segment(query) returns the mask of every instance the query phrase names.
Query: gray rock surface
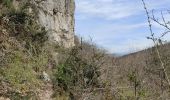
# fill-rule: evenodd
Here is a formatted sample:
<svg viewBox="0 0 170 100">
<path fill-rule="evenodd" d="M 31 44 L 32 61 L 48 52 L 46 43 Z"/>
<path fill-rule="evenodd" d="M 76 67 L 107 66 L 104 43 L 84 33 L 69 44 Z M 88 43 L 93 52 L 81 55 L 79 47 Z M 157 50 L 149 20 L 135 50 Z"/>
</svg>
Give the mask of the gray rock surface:
<svg viewBox="0 0 170 100">
<path fill-rule="evenodd" d="M 29 1 L 30 5 L 30 6 L 28 10 L 28 13 L 32 13 L 32 12 L 36 13 L 35 20 L 36 21 L 43 27 L 45 28 L 48 34 L 49 40 L 52 43 L 54 43 L 62 45 L 67 48 L 70 47 L 74 46 L 74 25 L 75 21 L 74 18 L 75 4 L 74 0 L 31 0 Z M 13 4 L 15 8 L 16 9 L 17 9 L 25 2 L 27 1 L 23 0 L 13 0 Z"/>
<path fill-rule="evenodd" d="M 54 44 L 65 47 L 66 48 L 72 47 L 75 45 L 74 42 L 74 28 L 75 20 L 74 18 L 75 4 L 74 0 L 13 0 L 12 3 L 15 9 L 16 10 L 20 11 L 21 10 L 25 12 L 33 18 L 35 19 L 36 24 L 39 24 L 39 26 L 45 28 L 45 29 L 47 32 L 48 40 L 49 40 L 47 44 L 49 43 L 53 45 Z M 58 64 L 58 59 L 59 55 L 57 52 L 53 51 L 54 52 L 51 52 L 53 58 Z M 25 9 L 22 9 L 23 8 Z"/>
<path fill-rule="evenodd" d="M 58 43 L 61 45 L 63 45 L 65 47 L 70 47 L 74 45 L 74 15 L 75 5 L 74 0 L 36 0 L 35 3 L 38 8 L 38 20 L 39 22 L 48 32 L 49 39 L 51 42 Z"/>
</svg>

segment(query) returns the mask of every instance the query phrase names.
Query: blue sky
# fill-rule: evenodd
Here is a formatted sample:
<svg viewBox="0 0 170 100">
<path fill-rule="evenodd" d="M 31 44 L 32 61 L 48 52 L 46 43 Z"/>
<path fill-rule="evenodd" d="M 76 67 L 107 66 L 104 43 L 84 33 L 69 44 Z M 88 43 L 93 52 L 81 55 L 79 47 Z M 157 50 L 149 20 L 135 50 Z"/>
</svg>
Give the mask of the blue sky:
<svg viewBox="0 0 170 100">
<path fill-rule="evenodd" d="M 96 44 L 104 48 L 110 52 L 111 53 L 124 54 L 133 52 L 141 50 L 150 46 L 152 46 L 152 42 L 151 41 L 146 39 L 147 36 L 149 36 L 148 24 L 146 18 L 145 11 L 142 4 L 141 0 L 76 0 L 76 12 L 75 16 L 76 22 L 76 26 L 75 31 L 76 29 L 76 34 L 83 37 L 83 38 L 87 40 L 91 39 L 88 37 L 91 37 Z M 167 9 L 170 9 L 170 0 L 145 0 L 147 6 L 149 10 L 155 9 L 155 16 L 160 17 L 160 11 L 163 11 L 164 14 L 167 19 L 170 19 L 170 14 L 167 13 Z M 153 28 L 154 32 L 158 34 L 164 31 L 164 29 L 160 26 L 155 23 L 153 23 Z M 165 36 L 165 40 L 170 40 L 170 34 Z"/>
</svg>

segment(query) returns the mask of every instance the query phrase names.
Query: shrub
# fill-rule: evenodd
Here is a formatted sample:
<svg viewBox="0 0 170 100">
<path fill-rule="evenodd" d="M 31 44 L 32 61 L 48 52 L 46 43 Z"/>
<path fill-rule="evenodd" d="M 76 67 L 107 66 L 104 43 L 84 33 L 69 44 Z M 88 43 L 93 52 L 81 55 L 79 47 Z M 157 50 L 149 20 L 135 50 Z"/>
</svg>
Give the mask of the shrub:
<svg viewBox="0 0 170 100">
<path fill-rule="evenodd" d="M 103 52 L 95 47 L 94 45 L 90 44 L 83 42 L 85 43 L 76 46 L 72 48 L 69 48 L 69 50 L 64 49 L 62 52 L 62 50 L 58 53 L 60 54 L 59 57 L 60 60 L 57 66 L 56 65 L 55 78 L 55 83 L 54 81 L 56 89 L 58 87 L 67 92 L 69 92 L 75 95 L 77 93 L 81 91 L 83 91 L 83 89 L 99 87 L 99 80 L 98 80 L 100 76 L 100 67 L 103 66 Z M 86 51 L 87 50 L 89 51 Z"/>
</svg>

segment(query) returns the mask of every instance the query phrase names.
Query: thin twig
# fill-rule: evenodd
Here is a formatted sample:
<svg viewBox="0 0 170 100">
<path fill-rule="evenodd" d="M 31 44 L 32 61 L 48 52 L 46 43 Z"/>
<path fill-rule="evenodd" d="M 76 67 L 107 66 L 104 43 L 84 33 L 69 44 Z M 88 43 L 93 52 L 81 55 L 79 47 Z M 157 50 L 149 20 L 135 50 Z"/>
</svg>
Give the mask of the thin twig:
<svg viewBox="0 0 170 100">
<path fill-rule="evenodd" d="M 158 19 L 155 18 L 153 10 L 152 11 L 152 17 L 149 17 L 150 20 L 152 20 L 161 26 L 169 30 L 170 30 L 170 28 L 167 24 L 169 23 L 166 23 L 166 21 L 163 15 L 163 12 L 161 12 L 161 15 L 163 22 L 162 24 Z M 149 15 L 148 10 L 147 11 L 148 14 L 146 15 Z M 145 4 L 145 6 L 144 9 L 146 6 Z M 144 0 L 142 0 L 142 1 L 143 1 Z M 146 9 L 145 8 L 145 10 L 146 10 Z"/>
</svg>

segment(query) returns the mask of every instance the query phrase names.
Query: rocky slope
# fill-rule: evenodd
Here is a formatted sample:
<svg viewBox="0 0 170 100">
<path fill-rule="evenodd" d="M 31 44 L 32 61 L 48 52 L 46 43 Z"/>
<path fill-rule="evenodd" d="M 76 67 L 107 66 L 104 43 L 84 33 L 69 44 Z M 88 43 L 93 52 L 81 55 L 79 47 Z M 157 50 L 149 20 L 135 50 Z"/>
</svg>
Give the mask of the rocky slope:
<svg viewBox="0 0 170 100">
<path fill-rule="evenodd" d="M 66 48 L 70 48 L 74 46 L 74 15 L 75 5 L 74 0 L 2 0 L 0 3 L 0 63 L 0 100 L 7 98 L 14 100 L 21 100 L 27 98 L 31 98 L 27 96 L 30 95 L 39 95 L 38 100 L 48 100 L 44 98 L 48 98 L 50 100 L 53 93 L 53 82 L 48 82 L 48 86 L 42 77 L 42 72 L 44 71 L 49 74 L 49 73 L 54 74 L 51 70 L 55 71 L 57 65 L 52 56 L 56 55 L 53 53 L 57 53 L 57 47 Z M 49 75 L 51 79 L 52 75 Z M 35 96 L 31 96 L 32 99 Z"/>
</svg>

